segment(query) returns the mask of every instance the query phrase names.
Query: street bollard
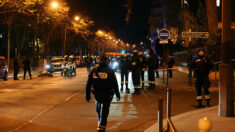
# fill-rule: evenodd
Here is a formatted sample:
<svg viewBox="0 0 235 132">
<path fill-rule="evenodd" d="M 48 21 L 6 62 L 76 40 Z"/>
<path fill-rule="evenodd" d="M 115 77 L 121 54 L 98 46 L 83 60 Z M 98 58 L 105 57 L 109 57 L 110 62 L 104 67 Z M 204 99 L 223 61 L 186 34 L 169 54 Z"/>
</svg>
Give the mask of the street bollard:
<svg viewBox="0 0 235 132">
<path fill-rule="evenodd" d="M 163 100 L 161 96 L 160 99 L 158 101 L 158 132 L 163 132 Z"/>
<path fill-rule="evenodd" d="M 170 119 L 171 119 L 171 89 L 167 88 L 167 118 Z M 169 132 L 169 122 L 167 122 L 167 129 Z"/>
<path fill-rule="evenodd" d="M 199 132 L 209 132 L 211 128 L 211 122 L 207 119 L 209 118 L 205 117 L 200 119 L 198 124 L 199 128 Z"/>
</svg>

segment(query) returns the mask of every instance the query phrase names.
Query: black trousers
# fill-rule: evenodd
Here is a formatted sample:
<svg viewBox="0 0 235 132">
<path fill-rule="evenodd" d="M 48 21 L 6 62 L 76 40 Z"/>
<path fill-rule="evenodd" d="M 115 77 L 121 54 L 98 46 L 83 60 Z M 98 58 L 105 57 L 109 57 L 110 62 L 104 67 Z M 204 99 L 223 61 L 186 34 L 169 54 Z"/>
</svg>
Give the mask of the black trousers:
<svg viewBox="0 0 235 132">
<path fill-rule="evenodd" d="M 208 75 L 207 77 L 201 78 L 196 78 L 195 84 L 196 88 L 197 96 L 197 100 L 202 100 L 202 88 L 203 86 L 204 90 L 205 99 L 209 99 L 208 100 L 210 99 L 210 92 L 209 94 L 210 81 Z"/>
<path fill-rule="evenodd" d="M 141 75 L 141 83 L 144 84 L 144 75 L 145 71 L 141 70 L 140 77 Z"/>
<path fill-rule="evenodd" d="M 24 68 L 24 80 L 26 76 L 26 72 L 28 71 L 30 78 L 32 78 L 31 71 L 31 69 L 29 68 Z"/>
<path fill-rule="evenodd" d="M 134 70 L 133 72 L 132 70 L 132 79 L 135 91 L 136 90 L 137 90 L 141 88 L 140 85 L 140 72 L 138 70 Z"/>
<path fill-rule="evenodd" d="M 156 71 L 156 77 L 159 78 L 159 73 L 160 72 Z"/>
<path fill-rule="evenodd" d="M 128 85 L 128 76 L 129 72 L 124 70 L 121 70 L 121 85 L 125 84 Z M 125 76 L 125 80 L 124 82 L 124 78 Z"/>
<path fill-rule="evenodd" d="M 100 101 L 96 100 L 96 110 L 98 118 L 98 127 L 100 127 L 105 128 L 107 124 L 107 120 L 109 113 L 110 103 L 112 102 L 108 101 L 102 101 L 102 100 Z"/>
<path fill-rule="evenodd" d="M 149 67 L 148 74 L 148 80 L 150 85 L 155 85 L 155 80 L 154 73 L 154 69 L 150 69 Z"/>
<path fill-rule="evenodd" d="M 168 72 L 168 76 L 171 77 L 172 77 L 172 69 L 169 69 Z"/>
<path fill-rule="evenodd" d="M 15 80 L 19 78 L 17 77 L 18 75 L 18 70 L 14 70 L 14 78 Z"/>
</svg>

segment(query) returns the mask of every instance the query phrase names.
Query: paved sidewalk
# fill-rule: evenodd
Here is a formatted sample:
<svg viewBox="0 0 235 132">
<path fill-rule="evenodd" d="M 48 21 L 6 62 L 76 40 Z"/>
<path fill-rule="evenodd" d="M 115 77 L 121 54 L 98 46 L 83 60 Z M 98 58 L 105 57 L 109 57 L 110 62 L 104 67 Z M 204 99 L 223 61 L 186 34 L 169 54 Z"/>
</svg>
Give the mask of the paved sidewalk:
<svg viewBox="0 0 235 132">
<path fill-rule="evenodd" d="M 178 132 L 197 132 L 199 131 L 198 124 L 200 118 L 206 117 L 211 121 L 212 125 L 211 131 L 209 132 L 234 132 L 235 130 L 235 125 L 234 127 L 235 121 L 235 117 L 219 117 L 218 114 L 218 106 L 207 108 L 203 108 L 196 110 L 195 110 L 188 112 L 182 114 L 176 115 L 171 118 L 173 123 L 175 127 Z M 184 71 L 186 70 L 178 67 L 175 67 L 176 70 L 173 70 L 173 78 L 169 78 L 169 87 L 170 87 L 175 91 L 195 91 L 194 82 L 194 78 L 189 78 L 187 72 Z M 215 92 L 217 93 L 219 89 L 219 79 L 215 80 L 215 73 L 210 73 L 211 86 L 209 90 L 214 93 Z M 160 71 L 160 78 L 157 78 L 157 84 L 156 88 L 166 88 L 166 78 L 164 84 L 163 81 L 163 73 L 164 72 Z M 146 132 L 153 132 L 158 131 L 158 124 L 156 123 L 149 128 L 144 131 Z M 166 120 L 164 120 L 164 129 L 166 126 Z M 165 74 L 166 76 L 166 72 L 165 70 Z"/>
<path fill-rule="evenodd" d="M 179 115 L 174 116 L 171 118 L 173 123 L 174 123 L 175 127 L 178 132 L 199 132 L 198 123 L 201 118 L 206 117 L 210 120 L 212 124 L 210 132 L 234 132 L 235 130 L 235 125 L 234 127 L 235 121 L 235 117 L 219 117 L 218 114 L 218 107 L 216 106 L 214 107 L 201 109 L 189 112 L 184 113 Z M 157 123 L 155 124 L 146 130 L 144 131 L 147 132 L 154 132 L 158 131 L 158 127 Z M 166 121 L 164 121 L 164 129 L 166 126 Z"/>
<path fill-rule="evenodd" d="M 43 68 L 38 68 L 34 70 L 31 69 L 31 73 L 32 75 L 36 75 L 40 74 L 43 70 Z M 18 77 L 23 77 L 24 73 L 24 70 L 22 69 L 20 69 L 20 71 L 18 75 Z M 13 78 L 14 76 L 14 72 L 12 71 L 10 71 L 9 75 L 8 73 L 8 78 Z M 28 72 L 27 71 L 26 76 L 28 76 Z"/>
<path fill-rule="evenodd" d="M 172 78 L 168 78 L 168 86 L 173 89 L 171 90 L 184 91 L 195 91 L 195 79 L 193 77 L 189 78 L 187 73 L 184 68 L 182 71 L 182 68 L 174 67 L 173 73 L 173 77 Z M 162 69 L 159 69 L 159 78 L 155 78 L 157 83 L 157 86 L 155 87 L 159 87 L 162 88 L 162 86 L 166 86 L 167 79 L 166 78 L 166 71 L 164 71 L 164 81 L 163 78 L 163 73 Z M 211 74 L 210 72 L 210 77 L 211 85 L 209 90 L 212 91 L 217 91 L 219 90 L 219 86 L 218 75 L 217 76 L 217 80 L 215 80 L 215 76 L 213 72 Z"/>
</svg>

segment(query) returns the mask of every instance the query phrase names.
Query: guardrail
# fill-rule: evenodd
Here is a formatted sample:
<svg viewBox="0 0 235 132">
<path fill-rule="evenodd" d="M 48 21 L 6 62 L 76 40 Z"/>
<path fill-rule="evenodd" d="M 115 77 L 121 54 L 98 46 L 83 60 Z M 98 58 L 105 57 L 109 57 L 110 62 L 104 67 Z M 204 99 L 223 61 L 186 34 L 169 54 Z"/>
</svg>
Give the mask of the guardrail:
<svg viewBox="0 0 235 132">
<path fill-rule="evenodd" d="M 171 132 L 176 132 L 176 129 L 171 119 L 171 91 L 172 91 L 170 87 L 169 89 L 168 83 L 169 85 L 168 76 L 168 70 L 172 70 L 175 68 L 168 68 L 166 69 L 161 69 L 163 72 L 163 84 L 164 82 L 164 77 L 165 79 L 164 71 L 167 71 L 166 78 L 167 95 L 167 124 L 166 131 Z M 159 132 L 163 132 L 163 100 L 161 97 L 158 102 L 158 124 Z M 160 71 L 159 69 L 158 71 Z"/>
</svg>

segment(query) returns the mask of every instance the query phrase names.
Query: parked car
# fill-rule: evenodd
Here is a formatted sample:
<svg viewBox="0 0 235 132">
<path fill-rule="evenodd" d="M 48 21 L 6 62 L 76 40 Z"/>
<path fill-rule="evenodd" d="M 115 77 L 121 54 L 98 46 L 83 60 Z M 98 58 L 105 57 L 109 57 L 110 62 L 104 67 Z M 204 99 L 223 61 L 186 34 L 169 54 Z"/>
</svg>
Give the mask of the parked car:
<svg viewBox="0 0 235 132">
<path fill-rule="evenodd" d="M 75 60 L 76 67 L 80 67 L 84 66 L 84 64 L 83 59 L 79 56 L 74 56 L 74 60 Z"/>
<path fill-rule="evenodd" d="M 49 64 L 48 63 L 46 67 L 48 72 L 51 73 L 59 71 L 62 71 L 62 67 L 64 59 L 63 57 L 59 56 L 56 56 L 52 57 Z"/>
<path fill-rule="evenodd" d="M 5 80 L 3 81 L 7 81 L 8 79 L 8 65 L 7 65 L 5 57 L 0 57 L 0 78 L 3 79 Z"/>
</svg>

